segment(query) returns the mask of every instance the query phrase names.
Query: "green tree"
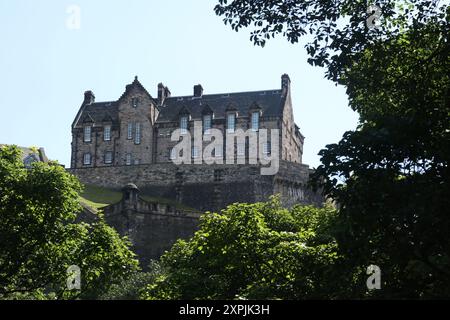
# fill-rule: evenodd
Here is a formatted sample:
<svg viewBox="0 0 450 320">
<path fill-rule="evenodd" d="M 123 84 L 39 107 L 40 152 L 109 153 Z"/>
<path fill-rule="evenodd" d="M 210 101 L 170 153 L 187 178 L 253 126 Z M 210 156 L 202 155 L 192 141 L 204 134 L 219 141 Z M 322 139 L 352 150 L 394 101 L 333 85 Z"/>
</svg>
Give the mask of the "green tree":
<svg viewBox="0 0 450 320">
<path fill-rule="evenodd" d="M 108 291 L 100 295 L 98 299 L 105 300 L 139 300 L 142 294 L 145 290 L 148 284 L 155 282 L 157 278 L 161 276 L 164 271 L 161 267 L 160 262 L 155 260 L 150 263 L 146 272 L 138 271 L 133 272 L 131 275 L 121 281 L 114 284 L 108 289 Z"/>
<path fill-rule="evenodd" d="M 450 91 L 450 67 L 448 33 L 442 33 L 442 26 L 432 24 L 418 30 L 411 30 L 398 37 L 380 42 L 361 53 L 357 63 L 340 80 L 347 86 L 350 104 L 361 116 L 361 123 L 356 131 L 347 132 L 338 144 L 329 145 L 320 152 L 322 164 L 315 173 L 318 180 L 322 175 L 330 178 L 324 183 L 325 191 L 341 205 L 340 216 L 345 232 L 338 237 L 341 248 L 347 256 L 355 258 L 352 262 L 355 268 L 372 263 L 379 265 L 383 273 L 383 289 L 375 296 L 423 298 L 450 297 L 450 240 L 447 235 L 450 228 L 449 206 L 450 115 L 449 95 Z M 359 292 L 364 292 L 365 288 L 359 288 Z"/>
<path fill-rule="evenodd" d="M 56 163 L 34 163 L 31 169 L 26 169 L 21 160 L 21 152 L 16 146 L 0 148 L 0 298 L 46 298 L 50 293 L 52 298 L 94 298 L 109 287 L 114 281 L 119 280 L 137 268 L 137 262 L 129 248 L 129 243 L 125 238 L 121 238 L 113 229 L 106 225 L 101 217 L 91 224 L 74 222 L 78 212 L 80 212 L 79 197 L 81 186 L 78 180 Z M 81 291 L 67 291 L 67 268 L 72 265 L 78 265 L 81 270 Z"/>
<path fill-rule="evenodd" d="M 220 0 L 215 10 L 235 30 L 253 25 L 252 39 L 256 45 L 263 45 L 266 39 L 281 34 L 294 44 L 302 36 L 310 34 L 313 39 L 306 46 L 312 64 L 327 67 L 327 77 L 346 87 L 350 106 L 361 115 L 357 130 L 346 132 L 339 143 L 329 145 L 320 152 L 322 164 L 317 170 L 313 182 L 340 205 L 337 223 L 339 251 L 345 258 L 342 281 L 351 285 L 349 295 L 354 297 L 417 298 L 450 297 L 450 241 L 447 234 L 450 229 L 449 200 L 450 119 L 449 42 L 449 22 L 450 10 L 447 2 L 417 0 L 413 1 L 328 1 L 312 0 L 275 1 Z M 365 276 L 365 268 L 370 264 L 380 265 L 382 272 L 382 290 L 368 293 L 364 282 L 358 280 Z M 376 4 L 381 9 L 380 26 L 370 30 L 367 19 L 375 12 L 365 14 L 369 4 Z"/>
<path fill-rule="evenodd" d="M 448 3 L 430 0 L 383 0 L 371 1 L 337 0 L 333 1 L 319 0 L 291 0 L 287 1 L 271 0 L 218 0 L 215 10 L 216 14 L 222 17 L 224 22 L 236 31 L 246 28 L 252 29 L 250 39 L 255 45 L 264 46 L 267 40 L 278 35 L 285 37 L 290 43 L 297 43 L 303 37 L 309 35 L 308 42 L 305 46 L 310 57 L 308 61 L 311 65 L 326 66 L 327 77 L 337 82 L 342 74 L 352 64 L 354 55 L 361 52 L 375 41 L 391 38 L 399 35 L 409 28 L 420 28 L 436 21 L 445 21 L 445 14 L 448 9 Z M 375 11 L 369 9 L 370 5 L 377 5 L 380 11 L 380 15 Z M 370 28 L 377 19 L 376 28 Z"/>
<path fill-rule="evenodd" d="M 335 292 L 333 278 L 335 264 L 339 261 L 336 243 L 330 234 L 336 210 L 328 207 L 320 209 L 309 206 L 297 206 L 290 210 L 282 208 L 277 198 L 275 198 L 266 203 L 244 204 L 232 204 L 220 213 L 206 213 L 201 219 L 200 229 L 190 241 L 180 240 L 161 259 L 163 271 L 154 283 L 149 285 L 143 297 L 149 299 L 287 299 L 334 297 Z"/>
</svg>

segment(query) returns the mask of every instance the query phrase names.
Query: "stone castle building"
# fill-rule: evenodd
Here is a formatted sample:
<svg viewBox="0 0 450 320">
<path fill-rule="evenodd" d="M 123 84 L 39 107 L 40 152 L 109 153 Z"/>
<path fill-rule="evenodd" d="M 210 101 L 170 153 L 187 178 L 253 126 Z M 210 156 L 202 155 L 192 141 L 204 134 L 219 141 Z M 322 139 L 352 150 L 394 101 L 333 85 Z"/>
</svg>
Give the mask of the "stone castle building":
<svg viewBox="0 0 450 320">
<path fill-rule="evenodd" d="M 201 121 L 205 133 L 211 128 L 229 132 L 237 129 L 258 131 L 260 129 L 279 129 L 281 134 L 278 153 L 281 160 L 297 163 L 302 163 L 303 143 L 304 139 L 293 119 L 292 103 L 290 93 L 290 80 L 288 75 L 282 75 L 281 89 L 276 90 L 204 95 L 202 85 L 194 85 L 193 96 L 172 97 L 169 89 L 162 84 L 158 84 L 158 96 L 154 99 L 137 79 L 127 86 L 125 91 L 117 101 L 95 102 L 95 97 L 92 91 L 86 91 L 82 105 L 72 125 L 72 146 L 71 169 L 168 163 L 173 159 L 172 149 L 177 142 L 171 142 L 171 133 L 178 128 L 189 131 L 193 137 L 194 120 Z M 236 145 L 236 157 L 248 153 L 248 145 Z M 197 157 L 201 150 L 197 150 L 193 146 L 192 157 Z M 225 150 L 217 150 L 217 155 L 225 157 Z M 270 143 L 268 141 L 265 152 L 270 153 Z"/>
<path fill-rule="evenodd" d="M 199 210 L 218 210 L 230 203 L 260 201 L 275 193 L 279 193 L 287 206 L 297 203 L 317 203 L 323 200 L 308 189 L 306 185 L 310 171 L 307 165 L 302 164 L 302 158 L 304 138 L 294 121 L 290 77 L 284 73 L 281 78 L 281 89 L 221 94 L 204 94 L 202 85 L 195 85 L 192 96 L 173 97 L 167 87 L 159 83 L 157 98 L 153 98 L 136 77 L 117 101 L 97 102 L 92 91 L 85 91 L 83 102 L 72 125 L 72 142 L 71 169 L 84 183 L 119 189 L 129 183 L 135 183 L 143 193 L 175 200 Z M 170 140 L 173 130 L 180 129 L 193 134 L 195 121 L 202 123 L 204 136 L 208 134 L 208 129 L 218 129 L 224 133 L 223 147 L 214 149 L 214 157 L 225 158 L 226 134 L 241 129 L 246 132 L 264 129 L 279 129 L 279 171 L 273 176 L 263 176 L 258 173 L 259 164 L 212 164 L 175 165 L 173 161 L 176 156 L 171 149 L 179 142 Z M 236 144 L 234 150 L 236 158 L 249 156 L 249 139 L 240 144 Z M 260 151 L 265 155 L 273 154 L 270 137 Z M 191 156 L 194 161 L 208 142 L 203 142 L 201 149 L 192 145 Z"/>
<path fill-rule="evenodd" d="M 194 232 L 201 212 L 219 210 L 234 202 L 254 202 L 267 200 L 272 194 L 280 194 L 283 205 L 290 206 L 297 203 L 322 205 L 323 198 L 309 189 L 307 184 L 311 169 L 302 162 L 304 138 L 294 121 L 291 97 L 291 82 L 287 74 L 281 76 L 281 89 L 219 94 L 204 94 L 202 85 L 195 85 L 191 96 L 171 96 L 170 90 L 162 84 L 158 84 L 157 97 L 153 98 L 136 77 L 117 101 L 96 102 L 92 91 L 85 91 L 83 102 L 72 125 L 72 138 L 71 171 L 85 184 L 125 191 L 122 201 L 104 208 L 106 220 L 122 234 L 129 235 L 144 266 L 150 258 L 156 258 L 177 239 L 186 237 Z M 276 144 L 271 142 L 272 136 L 258 148 L 263 157 L 279 153 L 279 168 L 274 175 L 261 175 L 262 164 L 247 162 L 240 164 L 217 163 L 213 164 L 174 164 L 173 160 L 179 155 L 172 151 L 178 141 L 171 141 L 171 134 L 177 129 L 195 136 L 194 123 L 202 123 L 202 135 L 208 135 L 210 129 L 217 129 L 225 134 L 222 148 L 214 148 L 214 158 L 225 159 L 227 133 L 238 131 L 257 132 L 263 129 L 279 129 L 278 150 L 274 150 Z M 249 160 L 249 138 L 234 145 L 234 159 L 243 158 Z M 193 142 L 190 156 L 194 162 L 199 158 L 203 149 L 209 142 L 202 142 L 201 148 Z M 187 209 L 159 203 L 156 199 L 169 199 Z"/>
</svg>

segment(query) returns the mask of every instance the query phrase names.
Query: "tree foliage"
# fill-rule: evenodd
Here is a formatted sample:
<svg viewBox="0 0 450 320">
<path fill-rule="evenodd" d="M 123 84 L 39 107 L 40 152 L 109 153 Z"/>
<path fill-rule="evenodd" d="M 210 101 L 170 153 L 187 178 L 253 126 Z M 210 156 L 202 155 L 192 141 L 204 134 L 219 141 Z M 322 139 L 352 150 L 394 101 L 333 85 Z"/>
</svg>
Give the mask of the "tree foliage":
<svg viewBox="0 0 450 320">
<path fill-rule="evenodd" d="M 109 287 L 114 281 L 119 280 L 137 268 L 137 263 L 126 239 L 122 238 L 100 218 L 92 224 L 74 222 L 81 209 L 79 202 L 80 182 L 56 163 L 34 163 L 31 169 L 25 169 L 21 159 L 21 151 L 16 147 L 1 147 L 0 152 L 0 298 L 43 298 L 47 297 L 60 298 L 94 298 Z M 73 264 L 81 268 L 81 291 L 68 291 L 67 286 L 67 268 Z"/>
<path fill-rule="evenodd" d="M 407 1 L 387 0 L 370 1 L 338 0 L 333 1 L 323 0 L 218 0 L 215 10 L 216 14 L 223 17 L 224 23 L 230 25 L 233 30 L 238 31 L 243 28 L 251 28 L 250 40 L 257 45 L 264 46 L 267 40 L 278 35 L 285 37 L 292 43 L 296 43 L 303 37 L 310 35 L 309 41 L 306 45 L 307 52 L 312 57 L 308 60 L 312 65 L 327 66 L 327 76 L 337 82 L 342 73 L 351 65 L 354 54 L 362 51 L 375 41 L 397 36 L 409 27 L 419 29 L 426 25 L 440 21 L 445 21 L 445 13 L 449 6 L 444 2 L 429 0 L 411 0 Z M 368 10 L 370 5 L 378 5 L 381 14 L 378 19 L 377 28 L 368 28 L 376 13 L 372 10 Z"/>
<path fill-rule="evenodd" d="M 346 88 L 350 106 L 361 115 L 357 130 L 346 132 L 339 143 L 327 145 L 320 153 L 322 165 L 317 169 L 313 182 L 338 203 L 340 208 L 336 221 L 339 252 L 345 259 L 348 280 L 357 277 L 371 264 L 380 265 L 382 272 L 382 290 L 368 293 L 364 283 L 350 280 L 352 297 L 414 298 L 450 297 L 450 240 L 447 235 L 450 228 L 449 202 L 450 116 L 449 7 L 448 2 L 419 0 L 403 1 L 334 1 L 220 0 L 215 10 L 235 31 L 253 25 L 252 39 L 256 45 L 264 45 L 266 39 L 281 34 L 293 43 L 308 34 L 313 38 L 306 46 L 312 64 L 327 67 L 327 77 Z M 382 10 L 378 28 L 369 29 L 367 20 L 374 12 L 366 12 L 370 4 L 375 4 Z"/>
<path fill-rule="evenodd" d="M 329 178 L 324 185 L 326 193 L 334 198 L 341 206 L 340 215 L 347 228 L 340 242 L 342 249 L 356 258 L 354 265 L 372 261 L 382 268 L 384 276 L 384 288 L 379 294 L 385 297 L 450 297 L 450 240 L 447 235 L 450 228 L 449 206 L 450 114 L 449 96 L 450 90 L 448 33 L 444 34 L 438 25 L 430 25 L 420 30 L 411 30 L 400 36 L 378 43 L 360 54 L 360 58 L 341 80 L 346 85 L 351 107 L 360 113 L 361 123 L 356 131 L 347 132 L 339 143 L 330 145 L 320 152 L 322 164 L 316 172 L 316 177 L 325 176 Z"/>
<path fill-rule="evenodd" d="M 320 209 L 309 206 L 297 206 L 290 210 L 282 208 L 278 200 L 275 198 L 266 203 L 244 204 L 232 204 L 220 213 L 206 213 L 201 220 L 200 229 L 190 241 L 180 240 L 162 257 L 161 261 L 164 271 L 156 281 L 148 286 L 144 297 L 148 299 L 289 299 L 331 297 L 336 291 L 332 290 L 334 265 L 339 261 L 336 242 L 330 233 L 336 211 L 329 207 Z"/>
<path fill-rule="evenodd" d="M 105 292 L 101 294 L 98 298 L 102 300 L 139 300 L 141 296 L 145 291 L 149 283 L 154 283 L 164 272 L 159 262 L 160 261 L 153 260 L 149 265 L 147 270 L 145 272 L 141 271 L 136 271 L 132 273 L 121 281 L 115 283 Z"/>
</svg>

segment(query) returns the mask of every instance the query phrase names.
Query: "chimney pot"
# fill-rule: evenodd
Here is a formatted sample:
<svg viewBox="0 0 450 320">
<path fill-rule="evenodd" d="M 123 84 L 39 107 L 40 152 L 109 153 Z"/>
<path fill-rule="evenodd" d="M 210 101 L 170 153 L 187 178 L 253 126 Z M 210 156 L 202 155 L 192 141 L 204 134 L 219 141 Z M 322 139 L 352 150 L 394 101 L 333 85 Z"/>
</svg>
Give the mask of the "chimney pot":
<svg viewBox="0 0 450 320">
<path fill-rule="evenodd" d="M 89 91 L 85 91 L 84 96 L 84 104 L 91 104 L 95 102 L 95 96 L 92 91 L 88 90 Z"/>
<path fill-rule="evenodd" d="M 203 93 L 203 87 L 199 84 L 194 86 L 194 97 L 202 97 Z"/>
<path fill-rule="evenodd" d="M 168 99 L 171 95 L 171 93 L 168 87 L 164 86 L 163 83 L 159 83 L 158 86 L 158 97 L 159 105 L 163 105 L 164 102 L 167 97 Z"/>
<path fill-rule="evenodd" d="M 289 91 L 290 87 L 290 82 L 291 82 L 289 77 L 288 74 L 283 74 L 281 78 L 281 87 L 283 94 L 285 94 Z"/>
</svg>

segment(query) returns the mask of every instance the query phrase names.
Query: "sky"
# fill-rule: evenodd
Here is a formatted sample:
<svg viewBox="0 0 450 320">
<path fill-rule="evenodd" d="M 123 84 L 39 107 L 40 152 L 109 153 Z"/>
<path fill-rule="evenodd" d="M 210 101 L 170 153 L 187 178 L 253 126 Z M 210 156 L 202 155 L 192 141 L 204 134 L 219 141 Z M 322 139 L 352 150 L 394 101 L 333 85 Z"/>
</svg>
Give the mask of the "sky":
<svg viewBox="0 0 450 320">
<path fill-rule="evenodd" d="M 284 38 L 280 37 L 269 41 L 264 48 L 254 46 L 249 39 L 250 31 L 244 29 L 237 33 L 223 23 L 221 17 L 216 16 L 213 9 L 217 1 L 198 0 L 168 1 L 138 0 L 75 0 L 71 1 L 53 0 L 0 0 L 0 128 L 0 144 L 14 144 L 27 147 L 32 146 L 44 147 L 49 158 L 70 167 L 71 124 L 83 100 L 84 91 L 93 90 L 97 101 L 116 101 L 136 76 L 153 97 L 157 97 L 157 84 L 161 82 L 168 86 L 173 96 L 192 95 L 194 84 L 201 84 L 206 94 L 273 89 L 281 88 L 281 75 L 286 72 L 290 77 L 295 122 L 305 137 L 303 162 L 313 167 L 320 165 L 320 157 L 316 154 L 328 144 L 338 142 L 345 131 L 355 129 L 359 116 L 349 108 L 345 88 L 323 78 L 325 70 L 308 64 L 304 43 L 291 44 Z M 75 19 L 78 8 L 80 20 Z"/>
</svg>

